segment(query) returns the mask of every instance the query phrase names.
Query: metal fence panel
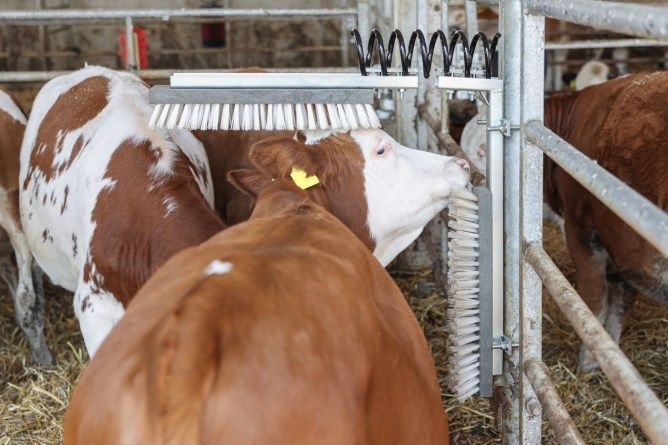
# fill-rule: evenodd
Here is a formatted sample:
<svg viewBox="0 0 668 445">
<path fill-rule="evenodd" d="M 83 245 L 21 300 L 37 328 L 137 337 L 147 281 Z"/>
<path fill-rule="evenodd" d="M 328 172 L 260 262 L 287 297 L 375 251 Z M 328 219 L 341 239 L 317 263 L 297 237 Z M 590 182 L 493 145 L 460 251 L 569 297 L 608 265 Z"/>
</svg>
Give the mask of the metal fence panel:
<svg viewBox="0 0 668 445">
<path fill-rule="evenodd" d="M 662 253 L 664 256 L 668 256 L 668 214 L 606 170 L 555 134 L 539 122 L 532 122 L 525 128 L 528 139 L 542 150 L 568 173 Z"/>
</svg>

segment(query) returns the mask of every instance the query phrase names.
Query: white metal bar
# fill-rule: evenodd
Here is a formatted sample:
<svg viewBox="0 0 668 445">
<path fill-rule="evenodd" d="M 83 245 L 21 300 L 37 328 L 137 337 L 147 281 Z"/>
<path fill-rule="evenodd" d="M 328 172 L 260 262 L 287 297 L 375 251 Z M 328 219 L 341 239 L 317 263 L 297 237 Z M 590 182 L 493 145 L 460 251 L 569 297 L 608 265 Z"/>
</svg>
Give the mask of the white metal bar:
<svg viewBox="0 0 668 445">
<path fill-rule="evenodd" d="M 494 78 L 489 79 L 483 78 L 471 78 L 448 76 L 438 76 L 437 81 L 437 87 L 441 89 L 477 91 L 503 91 L 503 87 L 504 83 L 502 79 Z"/>
<path fill-rule="evenodd" d="M 609 31 L 643 37 L 668 38 L 668 8 L 644 5 L 594 0 L 526 0 L 527 13 L 540 15 Z"/>
<path fill-rule="evenodd" d="M 449 105 L 446 91 L 440 91 L 440 110 L 441 132 L 446 134 L 449 133 Z M 440 29 L 444 31 L 449 36 L 449 0 L 440 0 Z"/>
<path fill-rule="evenodd" d="M 520 308 L 519 283 L 520 269 L 520 202 L 519 198 L 520 154 L 521 141 L 519 132 L 513 130 L 508 137 L 504 138 L 504 234 L 505 241 L 504 258 L 504 331 L 506 336 L 510 338 L 512 343 L 518 343 L 520 336 L 519 312 Z M 518 125 L 520 121 L 521 59 L 521 0 L 505 0 L 500 7 L 501 32 L 503 36 L 501 42 L 500 65 L 504 86 L 504 118 L 513 125 Z M 501 414 L 502 418 L 502 443 L 517 444 L 520 439 L 520 424 L 519 420 L 520 406 L 519 392 L 520 388 L 519 349 L 515 347 L 506 358 L 504 365 L 504 384 L 505 388 L 502 392 Z"/>
<path fill-rule="evenodd" d="M 668 410 L 647 384 L 618 346 L 610 337 L 598 320 L 560 271 L 539 243 L 532 243 L 525 246 L 525 253 L 527 260 L 539 275 L 552 297 L 569 321 L 584 344 L 594 356 L 627 408 L 631 411 L 652 443 L 665 443 L 668 436 Z"/>
<path fill-rule="evenodd" d="M 418 87 L 418 76 L 363 76 L 359 74 L 321 73 L 221 73 L 199 72 L 197 73 L 176 73 L 170 77 L 170 85 L 174 88 L 270 88 L 274 89 L 285 88 L 379 88 L 402 89 L 414 89 Z"/>
<path fill-rule="evenodd" d="M 237 18 L 264 17 L 320 17 L 357 16 L 358 12 L 356 8 L 304 8 L 300 9 L 292 8 L 213 8 L 191 9 L 181 8 L 183 9 L 78 9 L 38 11 L 32 10 L 20 10 L 0 11 L 0 21 L 7 22 L 38 21 L 89 20 L 123 20 L 127 17 L 138 19 L 151 19 L 168 20 L 173 17 L 214 17 Z"/>
<path fill-rule="evenodd" d="M 568 413 L 549 376 L 547 368 L 544 363 L 536 359 L 532 359 L 525 362 L 523 368 L 532 385 L 538 397 L 542 407 L 546 415 L 556 434 L 557 439 L 561 444 L 574 445 L 585 445 L 584 441 L 580 435 L 572 419 Z"/>
<path fill-rule="evenodd" d="M 544 27 L 545 21 L 543 17 L 528 14 L 525 2 L 523 6 L 521 36 L 522 40 L 521 63 L 521 132 L 519 189 L 520 203 L 520 242 L 542 243 L 542 211 L 543 193 L 542 186 L 543 154 L 526 141 L 526 127 L 529 122 L 543 117 L 544 89 Z M 532 359 L 541 360 L 542 324 L 541 283 L 533 268 L 520 256 L 520 364 Z M 541 433 L 541 414 L 533 412 L 530 407 L 538 403 L 532 386 L 525 374 L 521 372 L 520 385 L 520 443 L 527 444 L 540 443 Z"/>
<path fill-rule="evenodd" d="M 599 165 L 562 139 L 539 122 L 531 122 L 526 128 L 527 138 L 550 157 L 568 173 L 629 225 L 640 235 L 659 250 L 664 256 L 668 256 L 668 214 Z"/>
<path fill-rule="evenodd" d="M 11 71 L 7 72 L 0 72 L 0 83 L 16 83 L 45 82 L 57 77 L 71 73 L 73 71 Z M 350 74 L 359 73 L 358 69 L 347 67 L 312 68 L 277 68 L 267 69 L 267 72 L 286 72 L 297 73 L 301 72 L 308 73 L 320 72 L 325 73 L 345 73 Z M 150 80 L 167 79 L 177 71 L 173 69 L 153 69 L 149 70 L 139 70 L 131 72 L 143 79 Z M 226 69 L 215 69 L 216 73 L 231 72 L 234 70 Z"/>
<path fill-rule="evenodd" d="M 639 47 L 668 46 L 668 41 L 641 39 L 610 39 L 606 40 L 591 40 L 564 42 L 545 42 L 545 50 L 574 49 L 614 48 Z"/>
<path fill-rule="evenodd" d="M 504 188 L 504 167 L 503 150 L 504 138 L 500 131 L 487 131 L 486 139 L 487 155 L 487 164 L 486 168 L 488 187 L 492 194 L 492 235 L 491 239 L 492 245 L 492 282 L 493 308 L 492 331 L 493 338 L 499 338 L 504 334 L 503 321 L 504 238 L 503 234 L 504 208 L 503 198 Z M 488 126 L 500 126 L 503 115 L 503 91 L 495 90 L 489 93 L 489 102 L 486 115 Z M 493 352 L 493 375 L 502 375 L 503 351 L 496 348 Z"/>
</svg>

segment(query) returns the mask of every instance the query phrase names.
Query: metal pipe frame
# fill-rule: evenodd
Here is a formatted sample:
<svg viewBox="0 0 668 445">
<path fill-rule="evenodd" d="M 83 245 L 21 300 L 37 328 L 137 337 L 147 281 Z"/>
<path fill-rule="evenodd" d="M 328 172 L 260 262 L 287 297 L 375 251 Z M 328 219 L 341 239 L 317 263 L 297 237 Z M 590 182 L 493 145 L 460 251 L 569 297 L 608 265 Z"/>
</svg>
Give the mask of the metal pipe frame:
<svg viewBox="0 0 668 445">
<path fill-rule="evenodd" d="M 528 13 L 543 16 L 609 31 L 643 37 L 668 38 L 668 12 L 665 8 L 643 5 L 593 0 L 526 0 L 525 4 Z"/>
<path fill-rule="evenodd" d="M 668 214 L 599 165 L 562 139 L 539 122 L 533 121 L 526 126 L 526 133 L 529 141 L 533 143 L 552 159 L 583 186 L 664 255 L 668 257 Z"/>
<path fill-rule="evenodd" d="M 594 356 L 625 405 L 632 413 L 652 443 L 664 443 L 668 435 L 668 410 L 647 384 L 618 346 L 610 337 L 601 324 L 547 254 L 539 243 L 527 243 L 524 249 L 526 259 L 540 277 L 554 300 L 571 324 L 583 343 Z"/>
<path fill-rule="evenodd" d="M 359 14 L 357 8 L 304 8 L 300 9 L 280 8 L 204 8 L 200 9 L 116 9 L 112 10 L 94 9 L 87 10 L 83 9 L 28 11 L 22 10 L 0 11 L 0 21 L 5 22 L 90 20 L 98 21 L 103 20 L 125 20 L 127 16 L 136 19 L 157 19 L 166 21 L 174 17 L 213 17 L 236 18 L 269 17 L 335 17 L 339 16 L 348 17 L 355 17 Z"/>
<path fill-rule="evenodd" d="M 555 431 L 556 435 L 560 440 L 560 444 L 577 445 L 585 445 L 584 441 L 580 435 L 573 421 L 567 411 L 550 378 L 548 370 L 544 363 L 536 359 L 532 359 L 525 362 L 523 366 L 524 371 L 531 383 L 550 423 Z"/>
<path fill-rule="evenodd" d="M 27 71 L 25 72 L 18 71 L 14 72 L 0 72 L 0 83 L 17 83 L 46 82 L 54 78 L 71 73 L 73 71 Z M 332 73 L 359 74 L 359 69 L 348 67 L 331 67 L 327 68 L 285 68 L 267 69 L 267 72 L 271 72 L 280 73 L 284 72 L 295 73 Z M 167 69 L 149 69 L 132 71 L 132 73 L 145 80 L 161 80 L 168 79 L 174 74 L 180 72 L 179 70 Z M 219 73 L 232 72 L 238 72 L 238 70 L 230 69 L 212 69 L 211 72 Z M 202 69 L 201 72 L 205 72 L 210 71 Z"/>
<path fill-rule="evenodd" d="M 590 40 L 566 42 L 545 42 L 545 50 L 574 49 L 614 48 L 641 47 L 668 46 L 668 41 L 641 39 L 612 39 L 602 40 Z"/>
<path fill-rule="evenodd" d="M 511 131 L 510 135 L 504 139 L 504 235 L 505 241 L 504 260 L 504 331 L 506 336 L 510 338 L 511 343 L 518 343 L 520 338 L 520 225 L 520 164 L 521 134 L 516 131 Z M 521 120 L 520 110 L 521 76 L 521 57 L 522 41 L 520 32 L 522 23 L 521 0 L 506 0 L 499 6 L 502 35 L 499 62 L 504 84 L 504 118 L 512 125 L 518 125 Z M 521 374 L 519 348 L 513 348 L 506 357 L 502 385 L 504 389 L 501 393 L 502 443 L 511 444 L 520 444 L 520 378 Z"/>
<path fill-rule="evenodd" d="M 494 6 L 499 6 L 499 0 L 474 0 L 478 3 L 483 5 Z"/>
<path fill-rule="evenodd" d="M 521 14 L 521 57 L 520 124 L 521 140 L 519 153 L 519 176 L 513 180 L 519 180 L 519 245 L 515 247 L 519 250 L 524 243 L 535 243 L 542 244 L 542 214 L 543 192 L 542 188 L 543 154 L 527 141 L 527 124 L 543 117 L 544 91 L 544 31 L 545 21 L 543 17 L 529 14 L 525 0 L 522 5 Z M 539 278 L 523 257 L 519 254 L 520 336 L 520 364 L 532 359 L 541 360 L 542 350 L 542 285 Z M 520 380 L 520 444 L 536 444 L 541 442 L 541 414 L 532 408 L 539 403 L 527 375 L 522 372 Z"/>
</svg>

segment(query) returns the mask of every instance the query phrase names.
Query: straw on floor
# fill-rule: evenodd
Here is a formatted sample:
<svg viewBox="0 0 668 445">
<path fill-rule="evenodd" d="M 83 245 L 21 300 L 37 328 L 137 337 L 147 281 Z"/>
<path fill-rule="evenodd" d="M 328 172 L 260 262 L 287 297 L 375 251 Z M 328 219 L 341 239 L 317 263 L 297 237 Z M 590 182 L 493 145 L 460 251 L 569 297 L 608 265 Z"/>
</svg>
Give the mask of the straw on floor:
<svg viewBox="0 0 668 445">
<path fill-rule="evenodd" d="M 13 308 L 4 283 L 0 283 L 0 445 L 61 444 L 61 425 L 68 398 L 87 358 L 73 313 L 70 295 L 48 285 L 46 334 L 58 363 L 53 369 L 41 369 L 29 365 L 27 345 L 13 318 Z M 586 442 L 594 445 L 612 444 L 629 445 L 647 443 L 638 426 L 601 373 L 579 373 L 575 369 L 579 344 L 577 336 L 548 295 L 544 293 L 543 340 L 544 357 L 559 392 Z M 623 334 L 622 348 L 664 403 L 668 403 L 668 308 L 643 299 L 636 305 Z M 447 361 L 444 322 L 446 307 L 443 291 L 436 286 L 429 271 L 414 273 L 394 273 L 395 278 L 404 291 L 427 335 L 444 393 Z M 454 444 L 500 444 L 499 432 L 495 425 L 491 401 L 475 398 L 460 404 L 447 394 L 443 401 L 449 417 L 451 436 Z M 553 225 L 545 228 L 545 248 L 571 280 L 572 268 L 558 230 Z M 552 429 L 543 422 L 543 444 L 555 443 Z"/>
</svg>

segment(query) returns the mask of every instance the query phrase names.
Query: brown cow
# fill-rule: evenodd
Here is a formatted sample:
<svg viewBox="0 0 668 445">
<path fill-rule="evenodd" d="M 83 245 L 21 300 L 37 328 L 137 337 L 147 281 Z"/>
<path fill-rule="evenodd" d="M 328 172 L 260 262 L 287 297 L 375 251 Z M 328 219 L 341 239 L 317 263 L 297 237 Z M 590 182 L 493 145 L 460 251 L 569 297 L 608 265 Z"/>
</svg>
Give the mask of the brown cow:
<svg viewBox="0 0 668 445">
<path fill-rule="evenodd" d="M 227 229 L 201 245 L 176 254 L 143 286 L 125 315 L 84 372 L 73 394 L 64 425 L 64 444 L 260 444 L 448 444 L 447 422 L 432 361 L 423 333 L 399 289 L 368 249 L 338 220 L 314 202 L 287 177 L 287 166 L 277 166 L 272 160 L 291 150 L 301 150 L 299 143 L 290 139 L 265 143 L 250 152 L 259 171 L 231 171 L 232 182 L 259 202 L 249 221 Z M 297 166 L 311 173 L 318 168 L 304 157 Z"/>
<path fill-rule="evenodd" d="M 545 123 L 549 128 L 662 209 L 668 210 L 668 79 L 668 71 L 622 77 L 577 92 L 563 94 L 547 99 L 545 103 Z M 551 160 L 546 160 L 544 179 L 545 197 L 551 207 L 563 215 L 567 246 L 575 266 L 578 291 L 615 341 L 619 341 L 625 314 L 640 293 L 664 303 L 668 302 L 668 260 L 603 204 L 595 198 Z M 583 347 L 579 362 L 581 369 L 592 369 L 597 366 L 592 356 Z"/>
<path fill-rule="evenodd" d="M 468 163 L 461 159 L 404 147 L 382 130 L 354 130 L 346 133 L 331 133 L 314 131 L 300 132 L 265 132 L 212 131 L 194 133 L 204 144 L 211 169 L 216 206 L 216 210 L 231 225 L 248 219 L 252 209 L 252 202 L 227 183 L 226 176 L 229 171 L 240 168 L 253 168 L 248 153 L 253 143 L 272 137 L 287 139 L 298 138 L 302 143 L 299 155 L 313 157 L 319 166 L 334 165 L 338 173 L 327 175 L 320 186 L 312 190 L 330 202 L 327 208 L 343 221 L 360 239 L 365 240 L 381 263 L 386 265 L 419 236 L 425 225 L 446 206 L 448 195 L 453 185 L 464 186 L 469 180 Z M 282 163 L 290 157 L 282 155 L 275 160 Z M 366 201 L 366 207 L 359 207 L 356 203 Z"/>
<path fill-rule="evenodd" d="M 26 124 L 25 114 L 13 97 L 0 89 L 0 245 L 0 275 L 6 283 L 13 297 L 17 322 L 26 335 L 35 363 L 48 364 L 52 362 L 52 357 L 47 347 L 43 333 L 44 298 L 41 286 L 41 277 L 38 273 L 33 287 L 32 268 L 32 258 L 19 216 L 19 186 L 20 150 Z M 6 249 L 6 236 L 9 240 L 10 249 Z M 11 260 L 10 253 L 14 253 L 16 264 Z"/>
</svg>

